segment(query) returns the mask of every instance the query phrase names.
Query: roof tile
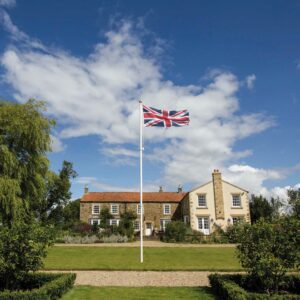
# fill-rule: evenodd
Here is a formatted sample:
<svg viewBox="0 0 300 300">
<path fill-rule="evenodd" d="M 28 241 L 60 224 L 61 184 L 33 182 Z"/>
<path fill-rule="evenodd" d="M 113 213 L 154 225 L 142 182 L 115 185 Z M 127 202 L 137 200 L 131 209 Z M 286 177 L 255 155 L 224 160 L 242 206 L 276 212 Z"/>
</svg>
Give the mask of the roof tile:
<svg viewBox="0 0 300 300">
<path fill-rule="evenodd" d="M 117 202 L 138 203 L 140 200 L 140 192 L 90 192 L 83 195 L 80 202 Z M 169 192 L 143 192 L 143 202 L 170 202 L 177 203 L 181 201 L 187 193 Z"/>
</svg>

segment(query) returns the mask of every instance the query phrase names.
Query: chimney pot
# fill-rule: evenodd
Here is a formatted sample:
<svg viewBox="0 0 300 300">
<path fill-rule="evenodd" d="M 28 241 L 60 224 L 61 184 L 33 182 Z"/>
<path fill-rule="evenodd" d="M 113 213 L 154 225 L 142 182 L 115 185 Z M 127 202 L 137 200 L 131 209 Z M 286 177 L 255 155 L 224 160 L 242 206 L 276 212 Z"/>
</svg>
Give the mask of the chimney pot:
<svg viewBox="0 0 300 300">
<path fill-rule="evenodd" d="M 183 192 L 183 188 L 182 185 L 179 185 L 178 187 L 178 191 L 176 192 L 181 193 Z"/>
<path fill-rule="evenodd" d="M 159 186 L 159 192 L 163 192 L 163 187 L 161 186 Z"/>
<path fill-rule="evenodd" d="M 86 184 L 84 188 L 84 194 L 87 194 L 89 191 L 88 184 Z"/>
</svg>

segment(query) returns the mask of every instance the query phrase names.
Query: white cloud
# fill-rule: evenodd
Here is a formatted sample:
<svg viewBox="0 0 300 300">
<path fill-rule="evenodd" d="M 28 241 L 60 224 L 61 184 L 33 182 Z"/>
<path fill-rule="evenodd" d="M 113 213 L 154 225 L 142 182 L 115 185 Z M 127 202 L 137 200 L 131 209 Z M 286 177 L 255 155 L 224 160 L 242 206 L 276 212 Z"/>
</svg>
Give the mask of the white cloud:
<svg viewBox="0 0 300 300">
<path fill-rule="evenodd" d="M 245 81 L 246 83 L 246 87 L 247 85 L 248 89 L 253 89 L 255 80 L 256 80 L 256 76 L 254 74 L 250 74 L 252 75 L 247 76 Z"/>
<path fill-rule="evenodd" d="M 255 168 L 251 166 L 247 165 L 239 165 L 235 164 L 228 167 L 228 169 L 224 172 L 224 176 L 225 176 L 227 180 L 240 186 L 243 187 L 252 193 L 257 195 L 261 194 L 265 195 L 266 192 L 268 192 L 263 186 L 264 181 L 269 180 L 279 180 L 284 176 L 280 170 L 271 170 L 259 168 Z"/>
<path fill-rule="evenodd" d="M 0 6 L 10 8 L 10 7 L 14 7 L 16 5 L 16 1 L 14 0 L 0 0 Z"/>
<path fill-rule="evenodd" d="M 89 191 L 113 192 L 121 191 L 126 192 L 135 192 L 139 190 L 138 186 L 127 187 L 129 186 L 121 186 L 109 184 L 98 180 L 97 178 L 93 177 L 77 177 L 74 183 L 88 185 L 89 187 Z M 146 183 L 143 187 L 144 192 L 145 191 L 153 191 L 157 190 L 158 192 L 158 185 Z"/>
<path fill-rule="evenodd" d="M 57 136 L 51 135 L 51 150 L 56 153 L 64 151 L 66 149 L 66 145 L 63 144 L 63 143 Z"/>
<path fill-rule="evenodd" d="M 51 114 L 56 117 L 64 128 L 60 133 L 61 138 L 77 137 L 96 134 L 105 142 L 105 148 L 101 150 L 108 156 L 115 156 L 116 161 L 131 164 L 137 157 L 137 152 L 128 149 L 122 145 L 134 144 L 138 150 L 139 118 L 138 100 L 142 99 L 146 104 L 154 107 L 170 109 L 189 109 L 191 122 L 189 127 L 165 129 L 149 128 L 144 130 L 145 150 L 145 158 L 158 160 L 163 169 L 162 182 L 173 187 L 187 182 L 197 184 L 210 178 L 211 171 L 215 168 L 226 170 L 228 163 L 250 154 L 252 149 L 236 152 L 234 146 L 236 141 L 261 132 L 274 125 L 274 119 L 262 114 L 239 114 L 239 101 L 236 95 L 242 85 L 236 76 L 230 72 L 220 71 L 210 74 L 210 81 L 206 86 L 192 85 L 180 86 L 164 78 L 160 70 L 161 66 L 152 55 L 146 52 L 139 37 L 132 27 L 132 23 L 124 22 L 118 30 L 106 32 L 107 41 L 96 45 L 93 52 L 87 58 L 79 58 L 58 49 L 48 49 L 43 45 L 37 49 L 26 35 L 27 47 L 10 47 L 2 54 L 1 63 L 5 70 L 5 79 L 16 91 L 15 98 L 22 103 L 30 97 L 46 100 Z M 271 171 L 261 172 L 249 178 L 240 174 L 233 166 L 228 172 L 232 178 L 237 178 L 237 174 L 250 186 L 256 186 L 271 176 L 275 176 Z M 16 38 L 24 42 L 22 35 L 15 34 Z M 251 75 L 249 81 L 250 86 L 256 78 Z M 11 23 L 11 33 L 17 32 Z M 251 174 L 251 170 L 243 170 L 244 174 Z M 98 183 L 98 188 L 106 188 L 102 183 Z"/>
</svg>

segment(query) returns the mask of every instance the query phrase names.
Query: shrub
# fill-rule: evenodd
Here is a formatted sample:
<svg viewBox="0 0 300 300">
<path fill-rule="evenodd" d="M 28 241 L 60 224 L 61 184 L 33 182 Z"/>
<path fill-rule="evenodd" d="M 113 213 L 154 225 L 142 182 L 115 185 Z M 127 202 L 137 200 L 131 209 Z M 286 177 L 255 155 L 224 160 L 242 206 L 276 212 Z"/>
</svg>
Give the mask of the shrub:
<svg viewBox="0 0 300 300">
<path fill-rule="evenodd" d="M 128 237 L 126 236 L 124 236 L 112 234 L 111 236 L 107 236 L 107 237 L 105 236 L 101 238 L 101 241 L 105 243 L 121 243 L 128 242 Z"/>
<path fill-rule="evenodd" d="M 172 241 L 179 242 L 184 242 L 186 238 L 187 231 L 187 227 L 186 224 L 181 221 L 174 221 L 167 224 L 166 227 L 164 238 L 165 241 L 170 242 L 174 242 Z"/>
<path fill-rule="evenodd" d="M 277 293 L 279 288 L 284 282 L 285 275 L 288 270 L 299 267 L 300 257 L 300 234 L 299 236 L 300 221 L 292 218 L 279 219 L 276 224 L 267 223 L 263 220 L 258 221 L 255 225 L 245 225 L 240 235 L 241 244 L 237 246 L 239 260 L 247 272 L 256 290 L 266 292 L 270 294 Z"/>
<path fill-rule="evenodd" d="M 73 229 L 75 233 L 78 233 L 82 235 L 87 235 L 91 233 L 92 231 L 92 225 L 82 222 L 77 224 L 76 224 Z"/>
<path fill-rule="evenodd" d="M 136 218 L 137 217 L 135 213 L 131 211 L 124 212 L 126 213 L 121 214 L 121 218 L 119 223 L 118 232 L 123 236 L 127 236 L 131 241 L 134 237 L 134 228 L 133 223 Z"/>
<path fill-rule="evenodd" d="M 94 243 L 99 242 L 99 238 L 97 236 L 93 235 L 91 236 L 82 236 L 84 237 L 78 236 L 65 236 L 64 238 L 64 242 L 68 244 L 90 244 Z"/>
<path fill-rule="evenodd" d="M 253 288 L 251 283 L 251 279 L 245 275 L 238 274 L 228 275 L 212 274 L 208 276 L 209 278 L 210 284 L 214 293 L 220 297 L 220 299 L 229 300 L 294 300 L 299 299 L 299 295 L 295 294 L 300 291 L 300 276 L 293 275 L 285 276 L 284 280 L 285 284 L 282 285 L 282 294 L 275 295 L 261 294 L 252 292 Z"/>
<path fill-rule="evenodd" d="M 35 271 L 39 269 L 43 266 L 43 258 L 46 257 L 47 252 L 47 248 L 52 242 L 53 236 L 51 230 L 47 229 L 36 224 L 15 223 L 11 228 L 5 227 L 7 226 L 0 227 L 0 233 L 1 237 L 0 242 L 0 276 L 3 280 L 2 283 L 4 288 L 13 290 L 18 288 L 18 284 L 27 276 L 30 271 Z"/>
<path fill-rule="evenodd" d="M 224 234 L 227 239 L 229 243 L 239 243 L 240 241 L 241 231 L 242 233 L 245 223 L 241 222 L 236 224 L 228 226 Z"/>
<path fill-rule="evenodd" d="M 13 291 L 9 291 L 5 290 L 0 293 L 0 300 L 41 300 L 58 299 L 72 287 L 76 278 L 76 274 L 71 273 L 59 274 L 35 273 L 29 273 L 23 280 L 19 283 L 22 290 Z M 0 278 L 1 284 L 2 282 Z"/>
</svg>

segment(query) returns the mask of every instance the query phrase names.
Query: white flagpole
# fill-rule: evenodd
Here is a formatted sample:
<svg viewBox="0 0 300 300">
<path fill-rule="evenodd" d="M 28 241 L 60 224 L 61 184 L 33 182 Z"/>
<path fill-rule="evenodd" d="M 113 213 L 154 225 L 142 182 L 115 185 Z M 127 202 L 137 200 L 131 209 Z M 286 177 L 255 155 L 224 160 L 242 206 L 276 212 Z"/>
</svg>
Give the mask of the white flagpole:
<svg viewBox="0 0 300 300">
<path fill-rule="evenodd" d="M 143 127 L 144 123 L 143 116 L 143 105 L 141 100 L 139 101 L 140 109 L 140 262 L 143 263 L 143 217 L 144 213 L 143 206 Z"/>
</svg>

